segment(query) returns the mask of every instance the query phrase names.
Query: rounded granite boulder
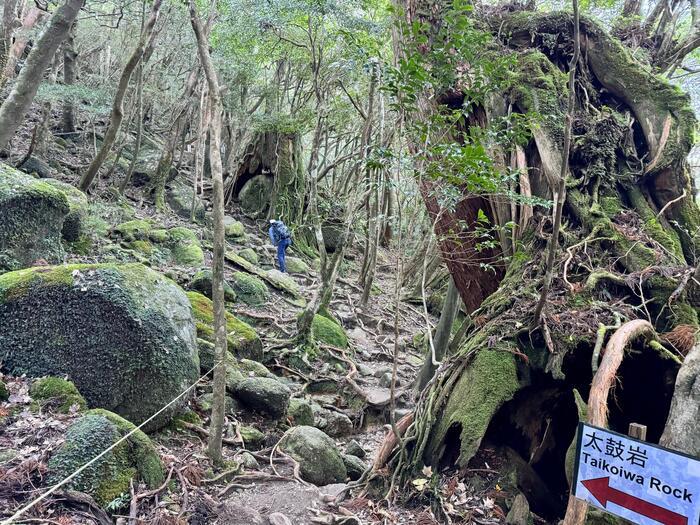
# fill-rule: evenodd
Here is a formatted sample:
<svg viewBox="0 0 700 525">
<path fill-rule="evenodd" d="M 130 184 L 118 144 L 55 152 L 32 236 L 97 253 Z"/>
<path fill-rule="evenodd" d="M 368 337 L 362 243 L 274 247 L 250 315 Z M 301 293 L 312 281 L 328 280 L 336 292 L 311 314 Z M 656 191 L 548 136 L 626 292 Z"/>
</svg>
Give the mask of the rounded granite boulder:
<svg viewBox="0 0 700 525">
<path fill-rule="evenodd" d="M 2 367 L 11 374 L 41 377 L 48 375 L 65 376 L 73 382 L 90 406 L 108 409 L 137 424 L 144 421 L 172 400 L 199 377 L 199 366 L 195 325 L 189 300 L 185 294 L 174 282 L 140 264 L 113 265 L 99 264 L 31 268 L 0 275 L 0 347 L 6 352 Z M 150 431 L 164 426 L 188 400 L 185 395 L 145 427 Z"/>
</svg>

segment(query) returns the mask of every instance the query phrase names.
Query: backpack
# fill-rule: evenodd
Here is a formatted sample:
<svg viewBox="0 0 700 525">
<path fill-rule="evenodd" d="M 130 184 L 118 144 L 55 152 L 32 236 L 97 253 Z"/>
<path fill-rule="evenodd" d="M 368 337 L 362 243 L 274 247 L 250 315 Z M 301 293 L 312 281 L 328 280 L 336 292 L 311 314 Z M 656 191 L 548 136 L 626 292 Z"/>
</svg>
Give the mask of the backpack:
<svg viewBox="0 0 700 525">
<path fill-rule="evenodd" d="M 282 240 L 291 238 L 291 234 L 288 228 L 284 223 L 279 222 L 275 224 L 277 225 L 276 230 L 279 237 Z"/>
</svg>

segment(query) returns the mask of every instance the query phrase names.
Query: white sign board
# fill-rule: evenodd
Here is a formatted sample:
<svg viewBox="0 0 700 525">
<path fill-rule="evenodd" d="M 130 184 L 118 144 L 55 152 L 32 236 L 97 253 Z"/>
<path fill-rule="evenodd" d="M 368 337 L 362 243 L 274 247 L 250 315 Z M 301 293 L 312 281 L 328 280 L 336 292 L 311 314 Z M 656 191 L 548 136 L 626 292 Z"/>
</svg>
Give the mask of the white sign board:
<svg viewBox="0 0 700 525">
<path fill-rule="evenodd" d="M 574 482 L 574 496 L 596 507 L 640 525 L 700 525 L 700 459 L 689 456 L 603 429 L 580 423 L 578 434 L 577 457 Z"/>
</svg>

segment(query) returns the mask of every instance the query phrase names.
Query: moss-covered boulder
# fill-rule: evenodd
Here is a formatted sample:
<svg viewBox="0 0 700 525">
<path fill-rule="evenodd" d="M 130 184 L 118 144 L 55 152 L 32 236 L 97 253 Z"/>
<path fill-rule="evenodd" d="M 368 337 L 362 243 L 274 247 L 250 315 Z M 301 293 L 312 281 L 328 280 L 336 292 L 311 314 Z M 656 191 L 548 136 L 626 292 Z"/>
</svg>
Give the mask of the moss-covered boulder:
<svg viewBox="0 0 700 525">
<path fill-rule="evenodd" d="M 286 263 L 287 271 L 290 273 L 308 274 L 310 271 L 310 267 L 302 259 L 295 257 L 286 257 Z"/>
<path fill-rule="evenodd" d="M 200 267 L 204 264 L 204 254 L 197 236 L 194 231 L 184 227 L 176 227 L 169 229 L 159 227 L 148 220 L 136 219 L 117 225 L 112 231 L 112 236 L 121 240 L 123 246 L 140 254 L 144 257 L 157 263 L 168 263 L 181 266 Z"/>
<path fill-rule="evenodd" d="M 204 255 L 198 239 L 195 233 L 190 229 L 183 227 L 176 227 L 168 230 L 168 246 L 172 253 L 172 260 L 177 264 L 184 266 L 201 266 L 204 262 Z"/>
<path fill-rule="evenodd" d="M 76 387 L 72 382 L 62 378 L 54 377 L 45 377 L 37 380 L 31 385 L 30 392 L 32 399 L 37 405 L 43 409 L 48 407 L 53 408 L 62 413 L 68 413 L 72 410 L 84 410 L 87 406 L 85 400 Z"/>
<path fill-rule="evenodd" d="M 65 218 L 62 230 L 62 236 L 68 242 L 73 242 L 77 241 L 85 234 L 84 227 L 84 223 L 88 215 L 88 200 L 86 195 L 81 191 L 75 187 L 67 183 L 54 179 L 45 179 L 44 182 L 63 192 L 66 196 L 69 207 L 69 212 Z"/>
<path fill-rule="evenodd" d="M 235 393 L 236 398 L 240 400 L 247 406 L 252 409 L 268 415 L 273 418 L 277 419 L 283 417 L 287 412 L 291 393 L 290 389 L 279 381 L 275 379 L 267 377 L 246 377 L 238 386 Z"/>
<path fill-rule="evenodd" d="M 345 482 L 347 477 L 347 469 L 333 440 L 322 431 L 310 426 L 297 426 L 286 432 L 279 444 L 279 449 L 288 454 L 300 464 L 300 476 L 306 481 L 322 486 L 334 483 Z"/>
<path fill-rule="evenodd" d="M 300 288 L 296 281 L 289 275 L 280 271 L 276 269 L 271 269 L 266 272 L 267 279 L 270 282 L 278 283 L 282 289 L 291 293 L 296 296 L 300 295 Z"/>
<path fill-rule="evenodd" d="M 76 265 L 32 268 L 0 275 L 0 341 L 0 348 L 5 349 L 3 367 L 12 374 L 39 377 L 48 375 L 66 376 L 73 381 L 90 406 L 109 409 L 139 424 L 164 406 L 198 377 L 199 367 L 196 342 L 196 332 L 189 301 L 183 291 L 172 281 L 140 264 L 104 265 Z M 160 428 L 187 402 L 184 397 L 149 424 L 148 429 Z"/>
<path fill-rule="evenodd" d="M 188 185 L 178 183 L 174 183 L 167 189 L 166 196 L 166 202 L 171 209 L 180 217 L 188 219 L 191 217 L 191 213 L 194 199 L 195 212 L 194 217 L 197 222 L 204 222 L 205 218 L 205 208 L 202 201 L 199 197 L 194 197 L 194 189 Z"/>
<path fill-rule="evenodd" d="M 149 438 L 142 431 L 137 431 L 131 436 L 74 478 L 69 486 L 75 490 L 88 493 L 103 507 L 124 493 L 128 494 L 131 480 L 143 481 L 149 488 L 157 488 L 164 480 L 163 466 L 157 453 Z M 108 448 L 135 428 L 133 424 L 117 415 L 104 410 L 94 410 L 79 419 L 68 428 L 64 445 L 49 459 L 49 483 L 55 483 L 63 479 Z"/>
<path fill-rule="evenodd" d="M 227 351 L 225 359 L 226 363 L 226 385 L 229 392 L 235 392 L 239 385 L 245 377 L 239 366 L 238 361 L 232 353 Z M 201 374 L 211 371 L 217 361 L 214 344 L 208 341 L 202 339 L 198 339 L 200 364 Z"/>
<path fill-rule="evenodd" d="M 246 231 L 244 225 L 240 222 L 229 216 L 225 216 L 224 219 L 225 235 L 227 239 L 241 242 L 239 241 L 245 240 L 246 236 Z"/>
<path fill-rule="evenodd" d="M 290 400 L 287 416 L 292 421 L 294 425 L 299 425 L 312 426 L 314 423 L 314 415 L 310 403 L 303 399 L 295 398 Z"/>
<path fill-rule="evenodd" d="M 246 182 L 241 189 L 238 195 L 238 199 L 242 210 L 248 215 L 255 217 L 261 217 L 266 213 L 269 207 L 273 188 L 273 181 L 272 177 L 265 175 L 257 175 Z"/>
<path fill-rule="evenodd" d="M 254 427 L 250 426 L 242 426 L 238 429 L 245 445 L 245 446 L 253 449 L 257 449 L 261 447 L 264 443 L 265 439 L 265 435 L 258 429 Z"/>
<path fill-rule="evenodd" d="M 65 193 L 45 181 L 36 179 L 0 162 L 0 272 L 17 269 L 29 266 L 36 261 L 42 259 L 50 263 L 57 263 L 62 261 L 64 254 L 61 238 L 65 219 L 70 210 L 68 198 Z"/>
<path fill-rule="evenodd" d="M 318 342 L 340 348 L 347 348 L 348 344 L 348 339 L 346 334 L 341 326 L 328 318 L 317 314 L 312 321 L 312 337 Z"/>
<path fill-rule="evenodd" d="M 270 294 L 266 284 L 260 279 L 252 275 L 242 272 L 235 272 L 232 277 L 233 281 L 232 285 L 239 298 L 244 302 L 251 305 L 258 306 L 263 304 L 269 299 Z"/>
<path fill-rule="evenodd" d="M 251 248 L 246 248 L 239 251 L 238 255 L 245 260 L 254 265 L 259 265 L 259 257 L 257 253 Z"/>
<path fill-rule="evenodd" d="M 262 358 L 262 342 L 253 328 L 226 311 L 228 350 L 238 356 L 257 360 Z M 198 337 L 211 343 L 215 342 L 214 326 L 213 303 L 210 299 L 198 292 L 193 291 L 186 293 L 190 301 L 196 325 Z"/>
<path fill-rule="evenodd" d="M 189 286 L 191 290 L 196 291 L 211 299 L 212 297 L 212 271 L 208 269 L 204 269 L 195 274 L 192 279 Z M 226 301 L 233 302 L 236 300 L 236 296 L 235 292 L 228 282 L 224 281 L 224 293 Z"/>
<path fill-rule="evenodd" d="M 360 479 L 367 467 L 363 460 L 356 456 L 348 454 L 342 454 L 342 460 L 346 468 L 348 476 L 351 481 L 355 481 Z"/>
</svg>

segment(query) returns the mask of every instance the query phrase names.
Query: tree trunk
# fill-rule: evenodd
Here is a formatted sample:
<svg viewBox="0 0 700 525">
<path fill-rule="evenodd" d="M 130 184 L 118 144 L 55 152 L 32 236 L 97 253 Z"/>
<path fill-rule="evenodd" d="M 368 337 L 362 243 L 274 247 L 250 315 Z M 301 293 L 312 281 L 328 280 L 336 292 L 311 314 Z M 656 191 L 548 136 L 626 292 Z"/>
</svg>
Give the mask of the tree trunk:
<svg viewBox="0 0 700 525">
<path fill-rule="evenodd" d="M 213 184 L 213 199 L 214 223 L 212 273 L 212 290 L 217 366 L 214 371 L 213 397 L 210 435 L 208 445 L 208 454 L 217 464 L 222 462 L 222 438 L 225 408 L 227 336 L 225 314 L 224 287 L 224 261 L 225 247 L 223 171 L 221 153 L 221 133 L 223 108 L 217 74 L 210 56 L 208 39 L 197 16 L 195 2 L 191 0 L 189 4 L 190 19 L 196 36 L 199 58 L 205 73 L 209 90 L 209 105 L 211 113 L 209 122 L 210 138 L 210 159 Z M 213 1 L 210 9 L 214 12 L 217 4 Z"/>
<path fill-rule="evenodd" d="M 75 36 L 77 23 L 74 23 L 66 38 L 63 48 L 64 74 L 64 85 L 68 87 L 73 86 L 75 82 L 77 60 L 78 54 L 75 49 Z M 71 136 L 76 131 L 75 124 L 75 109 L 73 97 L 70 93 L 63 104 L 62 123 L 62 131 Z"/>
<path fill-rule="evenodd" d="M 429 348 L 424 363 L 418 376 L 418 380 L 416 386 L 419 392 L 423 390 L 433 376 L 439 364 L 445 357 L 450 341 L 452 331 L 452 327 L 460 306 L 460 300 L 459 293 L 453 279 L 450 278 L 444 304 L 437 327 L 436 328 L 434 337 L 429 333 Z"/>
<path fill-rule="evenodd" d="M 100 149 L 82 177 L 79 186 L 81 190 L 86 191 L 90 188 L 99 170 L 106 160 L 118 136 L 124 116 L 123 102 L 133 73 L 140 62 L 147 48 L 152 45 L 151 40 L 155 35 L 154 30 L 163 0 L 154 0 L 149 18 L 141 33 L 138 43 L 122 72 L 115 95 L 110 116 L 110 122 Z"/>
<path fill-rule="evenodd" d="M 700 433 L 697 428 L 700 417 L 700 345 L 696 345 L 686 357 L 683 364 L 678 373 L 673 397 L 666 426 L 659 442 L 662 446 L 687 453 L 693 456 L 700 456 Z"/>
<path fill-rule="evenodd" d="M 30 32 L 38 23 L 42 19 L 44 12 L 36 6 L 32 6 L 22 14 L 21 22 L 15 25 L 20 26 L 21 30 L 14 39 L 9 48 L 4 66 L 3 77 L 5 80 L 14 78 L 16 75 L 16 67 L 18 62 L 22 57 L 29 41 L 26 34 Z M 14 30 L 9 37 L 11 42 L 13 36 Z"/>
<path fill-rule="evenodd" d="M 567 452 L 575 434 L 578 419 L 573 390 L 588 398 L 594 373 L 590 365 L 594 347 L 605 343 L 606 333 L 596 327 L 615 325 L 620 318 L 651 327 L 657 334 L 684 324 L 697 331 L 699 310 L 694 285 L 688 284 L 688 268 L 697 265 L 698 241 L 700 210 L 693 199 L 686 161 L 696 123 L 688 97 L 638 63 L 600 24 L 582 16 L 580 78 L 576 84 L 575 115 L 570 155 L 563 157 L 568 92 L 566 79 L 574 48 L 574 22 L 570 13 L 505 12 L 485 13 L 474 10 L 490 28 L 489 46 L 501 46 L 500 56 L 511 56 L 513 77 L 498 89 L 520 114 L 541 115 L 523 149 L 532 197 L 551 200 L 563 162 L 570 165 L 569 187 L 562 208 L 562 224 L 568 225 L 553 263 L 552 281 L 539 329 L 531 332 L 527 323 L 537 306 L 539 285 L 548 269 L 541 259 L 552 230 L 551 214 L 536 204 L 513 254 L 504 264 L 504 272 L 488 273 L 490 281 L 482 279 L 476 266 L 446 260 L 474 322 L 458 351 L 446 361 L 418 402 L 413 423 L 405 433 L 406 455 L 398 468 L 396 483 L 410 482 L 426 463 L 436 469 L 454 465 L 465 468 L 485 448 L 513 447 L 551 493 L 550 506 L 530 500 L 532 510 L 552 521 L 562 517 L 569 494 L 564 475 Z M 696 367 L 697 349 L 687 358 L 683 373 L 670 345 L 664 347 L 652 338 L 631 341 L 633 349 L 607 379 L 624 387 L 616 390 L 614 403 L 598 397 L 598 409 L 606 410 L 609 428 L 625 433 L 630 421 L 647 425 L 649 442 L 669 442 L 677 435 L 676 447 L 697 455 L 700 427 L 683 423 L 697 417 Z M 408 20 L 445 28 L 456 14 L 441 16 L 438 4 L 420 1 L 406 3 Z M 489 196 L 471 197 L 463 188 L 468 204 L 455 208 L 454 220 L 469 222 L 478 210 L 490 210 Z M 475 122 L 485 126 L 504 101 L 484 104 Z M 437 231 L 444 254 L 454 257 L 465 245 L 449 249 L 438 220 Z M 426 191 L 424 197 L 434 217 L 443 211 Z M 433 32 L 421 41 L 433 42 Z"/>
<path fill-rule="evenodd" d="M 35 96 L 44 74 L 56 51 L 69 32 L 85 0 L 68 0 L 57 9 L 51 18 L 47 27 L 33 47 L 21 72 L 7 99 L 0 105 L 0 149 L 5 148 L 22 122 Z"/>
<path fill-rule="evenodd" d="M 2 89 L 7 78 L 5 72 L 12 43 L 13 34 L 15 26 L 19 23 L 16 16 L 17 0 L 4 0 L 3 5 L 3 10 L 2 25 L 0 37 L 0 89 Z"/>
</svg>

